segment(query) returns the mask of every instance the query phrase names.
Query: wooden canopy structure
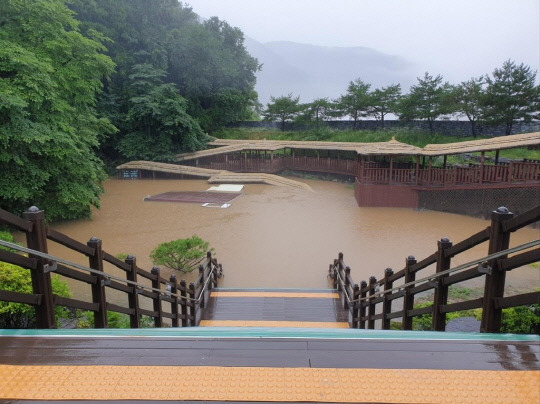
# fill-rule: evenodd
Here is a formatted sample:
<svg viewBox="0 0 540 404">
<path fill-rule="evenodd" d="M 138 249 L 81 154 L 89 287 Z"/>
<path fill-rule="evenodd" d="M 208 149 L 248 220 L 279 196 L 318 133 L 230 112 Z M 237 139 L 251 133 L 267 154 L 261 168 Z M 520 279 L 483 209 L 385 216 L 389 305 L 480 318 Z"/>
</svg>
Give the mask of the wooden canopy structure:
<svg viewBox="0 0 540 404">
<path fill-rule="evenodd" d="M 386 142 L 374 142 L 370 143 L 350 142 L 300 141 L 258 140 L 216 139 L 208 145 L 214 148 L 193 153 L 181 154 L 177 156 L 177 161 L 188 161 L 230 153 L 254 151 L 275 151 L 289 149 L 353 152 L 360 156 L 380 155 L 395 156 L 440 156 L 456 154 L 492 151 L 521 147 L 540 146 L 540 132 L 530 133 L 469 141 L 441 144 L 429 144 L 422 148 L 397 141 L 393 139 Z"/>
</svg>

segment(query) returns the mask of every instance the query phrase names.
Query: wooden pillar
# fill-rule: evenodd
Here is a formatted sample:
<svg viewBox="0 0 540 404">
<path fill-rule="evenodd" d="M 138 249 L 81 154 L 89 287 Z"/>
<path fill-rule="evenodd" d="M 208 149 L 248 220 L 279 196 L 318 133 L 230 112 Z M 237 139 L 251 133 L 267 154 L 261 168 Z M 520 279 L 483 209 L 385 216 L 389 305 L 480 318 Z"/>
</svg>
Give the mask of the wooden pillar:
<svg viewBox="0 0 540 404">
<path fill-rule="evenodd" d="M 432 178 L 432 167 L 433 157 L 431 156 L 429 156 L 428 167 L 428 186 L 432 185 L 431 184 Z"/>
<path fill-rule="evenodd" d="M 505 278 L 506 272 L 498 269 L 498 259 L 488 261 L 488 264 L 491 269 L 490 273 L 486 274 L 483 303 L 482 319 L 481 324 L 481 332 L 500 332 L 502 309 L 495 306 L 495 298 L 502 298 L 504 294 Z M 489 246 L 488 254 L 492 254 L 509 248 L 510 232 L 504 232 L 502 228 L 503 222 L 511 219 L 514 215 L 505 207 L 499 207 L 497 210 L 492 212 L 491 220 Z M 499 258 L 500 259 L 505 258 L 506 256 Z"/>
<path fill-rule="evenodd" d="M 443 169 L 446 169 L 447 161 L 447 155 L 444 155 L 443 158 Z"/>
<path fill-rule="evenodd" d="M 181 300 L 181 308 L 182 322 L 181 320 L 182 327 L 187 327 L 188 325 L 188 317 L 189 313 L 188 309 L 187 292 L 187 284 L 185 279 L 182 279 L 180 283 L 180 294 L 182 299 Z"/>
<path fill-rule="evenodd" d="M 420 170 L 420 157 L 418 154 L 416 157 L 416 180 L 415 182 L 417 186 L 419 184 Z"/>
<path fill-rule="evenodd" d="M 360 182 L 362 183 L 364 182 L 365 168 L 365 159 L 363 155 L 361 157 L 360 174 Z"/>
<path fill-rule="evenodd" d="M 361 303 L 362 302 L 358 303 L 353 303 L 353 306 L 352 306 L 350 311 L 352 316 L 351 328 L 358 328 L 359 322 L 358 318 L 359 314 L 359 310 L 357 310 L 357 309 Z M 353 285 L 353 300 L 356 300 L 359 296 L 359 290 L 360 288 L 358 284 Z"/>
<path fill-rule="evenodd" d="M 157 294 L 157 296 L 151 300 L 153 300 L 153 311 L 158 313 L 158 317 L 154 317 L 154 324 L 157 329 L 163 326 L 163 314 L 161 300 L 161 293 L 157 292 L 152 292 Z M 153 267 L 150 273 L 156 277 L 156 278 L 152 280 L 152 288 L 157 289 L 161 289 L 161 280 L 160 271 L 158 267 Z"/>
<path fill-rule="evenodd" d="M 500 150 L 496 150 L 495 159 L 495 165 L 498 165 L 499 163 L 499 154 Z"/>
<path fill-rule="evenodd" d="M 369 316 L 368 321 L 368 329 L 374 329 L 375 320 L 372 318 L 375 314 L 375 310 L 376 306 L 371 302 L 375 299 L 372 297 L 375 293 L 375 284 L 377 281 L 376 277 L 372 276 L 371 276 L 369 280 L 369 295 L 368 316 Z"/>
<path fill-rule="evenodd" d="M 389 298 L 389 294 L 383 294 L 383 310 L 382 329 L 386 330 L 390 329 L 390 319 L 386 317 L 391 313 L 391 308 L 392 302 Z M 386 291 L 392 289 L 393 283 L 389 278 L 394 274 L 393 270 L 390 268 L 386 268 L 384 278 L 384 290 Z"/>
<path fill-rule="evenodd" d="M 178 319 L 180 299 L 174 296 L 170 296 L 173 300 L 171 303 L 171 314 L 173 315 L 172 322 L 172 327 L 179 327 L 179 317 Z M 178 294 L 178 289 L 177 278 L 175 274 L 172 274 L 169 279 L 170 285 L 170 289 L 171 295 Z"/>
<path fill-rule="evenodd" d="M 485 156 L 485 152 L 483 150 L 481 153 L 480 176 L 479 181 L 481 185 L 483 183 L 484 175 Z"/>
<path fill-rule="evenodd" d="M 197 324 L 197 309 L 198 303 L 194 300 L 196 299 L 195 292 L 195 287 L 194 283 L 190 283 L 189 286 L 188 293 L 188 297 L 191 299 L 188 304 L 189 310 L 190 322 L 190 326 L 196 326 Z"/>
<path fill-rule="evenodd" d="M 130 328 L 140 328 L 140 316 L 139 297 L 139 293 L 138 288 L 134 285 L 128 285 L 132 290 L 128 295 L 128 300 L 129 308 L 134 311 L 130 316 Z M 124 260 L 130 267 L 126 274 L 128 280 L 133 282 L 137 282 L 137 276 L 136 257 L 130 255 Z"/>
<path fill-rule="evenodd" d="M 343 308 L 345 309 L 349 309 L 349 305 L 346 296 L 348 296 L 349 288 L 350 284 L 349 280 L 350 272 L 350 267 L 347 266 L 345 269 L 344 278 L 344 297 Z"/>
<path fill-rule="evenodd" d="M 389 174 L 389 183 L 391 186 L 392 182 L 393 168 L 393 156 L 390 156 Z"/>
<path fill-rule="evenodd" d="M 201 286 L 200 303 L 200 307 L 203 308 L 205 307 L 205 295 L 204 286 L 206 281 L 205 272 L 205 267 L 202 265 L 200 265 L 199 268 L 199 275 L 201 278 Z"/>
<path fill-rule="evenodd" d="M 56 328 L 56 323 L 54 309 L 54 300 L 49 269 L 50 262 L 46 259 L 29 254 L 30 258 L 38 259 L 36 269 L 31 270 L 32 287 L 33 293 L 42 296 L 40 304 L 35 306 L 36 320 L 36 327 L 40 329 Z M 32 222 L 32 230 L 26 233 L 27 247 L 34 250 L 44 253 L 48 253 L 47 244 L 45 218 L 44 212 L 37 207 L 33 206 L 23 213 L 23 218 Z"/>
<path fill-rule="evenodd" d="M 413 309 L 414 303 L 414 295 L 410 294 L 410 289 L 414 286 L 410 286 L 405 288 L 405 293 L 403 301 L 402 330 L 412 330 L 412 317 L 408 316 L 407 312 Z M 411 269 L 412 266 L 418 262 L 413 255 L 406 258 L 405 275 L 404 283 L 406 284 L 415 281 L 415 273 Z"/>
<path fill-rule="evenodd" d="M 359 303 L 359 328 L 364 329 L 365 329 L 365 322 L 364 318 L 366 314 L 366 307 L 367 301 L 363 300 Z M 366 281 L 361 281 L 360 290 L 360 299 L 364 299 L 366 298 L 368 288 L 367 287 L 368 285 Z"/>
<path fill-rule="evenodd" d="M 94 328 L 108 328 L 107 311 L 105 285 L 105 278 L 102 276 L 98 276 L 95 283 L 91 285 L 92 295 L 92 302 L 100 304 L 98 311 L 94 312 Z M 89 267 L 99 272 L 103 272 L 103 260 L 102 241 L 96 237 L 92 237 L 87 243 L 87 246 L 94 249 L 94 254 L 89 257 Z"/>
<path fill-rule="evenodd" d="M 434 299 L 432 321 L 432 330 L 437 331 L 445 331 L 446 319 L 446 313 L 441 313 L 441 307 L 447 304 L 448 294 L 448 286 L 443 284 L 443 279 L 448 277 L 448 275 L 436 279 L 436 286 L 434 294 Z M 437 261 L 436 268 L 436 274 L 450 269 L 450 264 L 451 258 L 445 256 L 445 251 L 452 246 L 452 242 L 448 238 L 443 238 L 438 241 Z"/>
</svg>

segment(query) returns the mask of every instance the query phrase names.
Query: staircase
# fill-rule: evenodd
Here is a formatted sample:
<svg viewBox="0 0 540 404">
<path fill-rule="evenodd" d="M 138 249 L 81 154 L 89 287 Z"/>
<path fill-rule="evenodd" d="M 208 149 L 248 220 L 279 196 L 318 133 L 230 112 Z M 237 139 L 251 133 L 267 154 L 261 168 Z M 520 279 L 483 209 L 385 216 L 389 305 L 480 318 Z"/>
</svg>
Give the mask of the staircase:
<svg viewBox="0 0 540 404">
<path fill-rule="evenodd" d="M 348 312 L 341 307 L 339 294 L 335 290 L 329 289 L 227 289 L 219 288 L 212 290 L 208 304 L 201 317 L 200 326 L 205 327 L 255 327 L 304 328 L 349 328 L 348 317 Z"/>
</svg>

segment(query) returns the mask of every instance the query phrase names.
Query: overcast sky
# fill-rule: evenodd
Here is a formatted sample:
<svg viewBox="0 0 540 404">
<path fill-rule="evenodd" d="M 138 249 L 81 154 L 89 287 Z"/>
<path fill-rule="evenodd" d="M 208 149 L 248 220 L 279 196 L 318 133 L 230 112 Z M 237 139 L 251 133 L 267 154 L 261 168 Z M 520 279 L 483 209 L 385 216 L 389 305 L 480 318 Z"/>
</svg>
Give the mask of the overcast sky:
<svg viewBox="0 0 540 404">
<path fill-rule="evenodd" d="M 347 47 L 358 46 L 369 47 L 383 52 L 402 56 L 416 64 L 419 72 L 429 71 L 434 74 L 442 74 L 446 80 L 454 83 L 490 72 L 508 59 L 531 66 L 535 71 L 540 69 L 540 0 L 193 0 L 183 2 L 190 5 L 196 13 L 205 18 L 216 16 L 241 29 L 245 35 L 261 42 L 288 41 L 318 45 Z"/>
</svg>

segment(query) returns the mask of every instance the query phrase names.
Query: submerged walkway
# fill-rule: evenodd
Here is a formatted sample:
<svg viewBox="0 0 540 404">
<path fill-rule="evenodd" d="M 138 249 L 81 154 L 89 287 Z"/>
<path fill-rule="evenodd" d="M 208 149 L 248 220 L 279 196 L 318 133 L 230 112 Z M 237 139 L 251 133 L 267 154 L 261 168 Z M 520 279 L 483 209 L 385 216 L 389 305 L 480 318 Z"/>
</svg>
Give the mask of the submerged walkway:
<svg viewBox="0 0 540 404">
<path fill-rule="evenodd" d="M 222 170 L 218 170 L 172 164 L 147 161 L 133 161 L 117 166 L 117 170 L 139 170 L 189 176 L 193 177 L 206 178 L 209 183 L 230 183 L 234 184 L 239 183 L 243 184 L 256 183 L 262 183 L 271 185 L 282 186 L 312 190 L 310 186 L 304 183 L 279 176 L 271 174 L 259 173 L 238 173 Z"/>
</svg>

